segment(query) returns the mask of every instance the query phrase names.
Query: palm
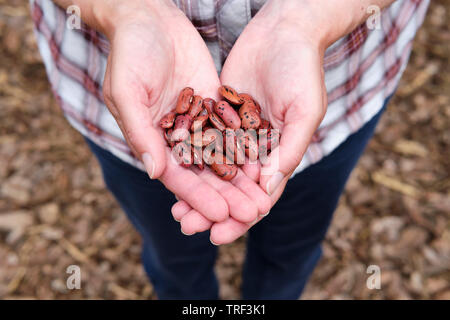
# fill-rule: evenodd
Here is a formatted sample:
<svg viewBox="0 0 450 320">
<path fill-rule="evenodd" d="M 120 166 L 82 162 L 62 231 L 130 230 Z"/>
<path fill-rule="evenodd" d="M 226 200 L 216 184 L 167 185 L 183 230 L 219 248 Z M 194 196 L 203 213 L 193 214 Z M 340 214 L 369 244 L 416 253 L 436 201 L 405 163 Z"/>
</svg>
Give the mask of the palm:
<svg viewBox="0 0 450 320">
<path fill-rule="evenodd" d="M 150 114 L 155 125 L 161 117 L 174 107 L 178 93 L 184 86 L 190 86 L 209 96 L 215 96 L 219 81 L 212 59 L 206 46 L 196 30 L 183 15 L 172 20 L 169 26 L 173 29 L 156 30 L 153 24 L 131 25 L 122 29 L 116 34 L 113 46 L 112 66 L 121 82 L 128 85 L 133 94 L 138 97 L 144 105 L 150 107 Z M 114 48 L 114 43 L 118 44 Z"/>
<path fill-rule="evenodd" d="M 226 61 L 221 76 L 222 83 L 229 83 L 239 90 L 251 93 L 261 105 L 264 115 L 272 124 L 276 128 L 283 129 L 286 120 L 309 117 L 322 118 L 325 108 L 314 108 L 317 104 L 308 105 L 308 102 L 315 99 L 314 94 L 325 92 L 320 57 L 317 53 L 310 49 L 308 44 L 301 40 L 293 41 L 289 32 L 282 29 L 273 32 L 257 23 L 251 22 L 242 33 Z M 247 57 L 247 61 L 242 61 L 243 57 Z"/>
</svg>

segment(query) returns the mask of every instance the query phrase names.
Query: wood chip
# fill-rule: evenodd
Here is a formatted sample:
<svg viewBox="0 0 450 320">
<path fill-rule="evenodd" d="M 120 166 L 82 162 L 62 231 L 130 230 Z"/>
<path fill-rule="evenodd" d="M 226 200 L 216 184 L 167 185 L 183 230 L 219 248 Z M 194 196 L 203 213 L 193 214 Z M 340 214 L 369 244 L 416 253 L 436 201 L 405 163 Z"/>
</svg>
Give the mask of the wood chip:
<svg viewBox="0 0 450 320">
<path fill-rule="evenodd" d="M 420 193 L 419 190 L 412 186 L 400 181 L 395 178 L 390 177 L 386 175 L 379 171 L 378 171 L 372 174 L 372 180 L 377 183 L 382 185 L 392 190 L 394 190 L 408 196 L 414 197 L 418 197 Z"/>
<path fill-rule="evenodd" d="M 61 239 L 59 243 L 74 259 L 80 262 L 87 263 L 89 263 L 89 257 L 66 239 Z"/>
<path fill-rule="evenodd" d="M 412 155 L 421 157 L 425 157 L 430 154 L 426 147 L 419 143 L 415 141 L 409 140 L 398 140 L 394 145 L 394 150 L 399 153 L 406 155 Z"/>
</svg>

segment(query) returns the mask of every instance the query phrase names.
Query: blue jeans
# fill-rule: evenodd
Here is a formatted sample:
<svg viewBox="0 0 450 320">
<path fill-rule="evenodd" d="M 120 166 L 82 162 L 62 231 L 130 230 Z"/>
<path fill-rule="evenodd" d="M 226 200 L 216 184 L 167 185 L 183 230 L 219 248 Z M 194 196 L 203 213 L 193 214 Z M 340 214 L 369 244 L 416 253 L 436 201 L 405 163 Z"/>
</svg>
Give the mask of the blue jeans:
<svg viewBox="0 0 450 320">
<path fill-rule="evenodd" d="M 346 182 L 370 138 L 383 111 L 381 111 L 376 116 L 329 155 L 290 179 L 282 196 L 266 217 L 248 231 L 246 258 L 243 271 L 242 294 L 243 299 L 298 299 L 306 283 L 321 255 L 321 245 Z M 189 237 L 181 234 L 179 223 L 173 220 L 170 209 L 177 199 L 158 181 L 153 181 L 148 178 L 147 174 L 124 162 L 88 140 L 88 144 L 100 162 L 105 182 L 143 239 L 142 259 L 144 267 L 160 299 L 218 299 L 218 283 L 213 269 L 218 248 L 209 242 L 209 232 L 202 232 Z"/>
</svg>

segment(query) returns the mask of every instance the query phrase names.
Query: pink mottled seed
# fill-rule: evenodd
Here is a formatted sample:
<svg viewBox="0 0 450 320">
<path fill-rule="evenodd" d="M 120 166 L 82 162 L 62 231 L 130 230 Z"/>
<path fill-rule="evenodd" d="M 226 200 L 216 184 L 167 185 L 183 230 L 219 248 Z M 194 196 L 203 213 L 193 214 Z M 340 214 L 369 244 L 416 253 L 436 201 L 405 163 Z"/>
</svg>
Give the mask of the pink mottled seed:
<svg viewBox="0 0 450 320">
<path fill-rule="evenodd" d="M 193 161 L 193 159 L 190 148 L 185 142 L 179 142 L 174 146 L 172 151 L 174 156 L 176 160 L 181 166 L 186 167 L 186 168 L 191 166 Z"/>
<path fill-rule="evenodd" d="M 231 180 L 236 176 L 238 171 L 238 167 L 234 164 L 227 164 L 225 159 L 224 157 L 222 163 L 213 162 L 211 165 L 211 169 L 222 179 L 226 181 L 230 181 Z"/>
<path fill-rule="evenodd" d="M 212 125 L 217 129 L 221 131 L 225 130 L 226 128 L 225 124 L 224 123 L 216 113 L 212 113 L 209 115 L 209 119 Z"/>
<path fill-rule="evenodd" d="M 171 112 L 166 115 L 160 120 L 160 126 L 163 128 L 167 129 L 172 127 L 174 123 L 176 115 L 175 112 Z"/>
<path fill-rule="evenodd" d="M 203 107 L 207 110 L 208 114 L 210 114 L 214 112 L 214 107 L 216 103 L 214 99 L 210 98 L 207 98 L 203 100 Z"/>
<path fill-rule="evenodd" d="M 244 103 L 244 101 L 234 89 L 229 86 L 224 85 L 219 88 L 219 93 L 228 101 L 233 104 L 235 104 L 239 105 L 243 103 Z"/>
<path fill-rule="evenodd" d="M 253 110 L 248 110 L 250 111 L 245 111 L 241 117 L 241 127 L 246 130 L 251 129 L 257 129 L 259 128 L 261 123 L 261 119 L 257 111 Z"/>
<path fill-rule="evenodd" d="M 176 108 L 176 113 L 179 114 L 183 114 L 187 112 L 189 110 L 192 99 L 194 94 L 194 90 L 190 87 L 186 87 L 181 91 L 177 101 Z"/>
<path fill-rule="evenodd" d="M 174 130 L 172 134 L 172 140 L 176 142 L 181 141 L 183 141 L 189 137 L 189 131 L 191 127 L 192 123 L 192 118 L 188 115 L 178 115 L 176 118 L 175 123 Z"/>
<path fill-rule="evenodd" d="M 193 122 L 191 126 L 191 131 L 194 132 L 198 130 L 203 130 L 206 125 L 208 121 L 209 117 L 208 115 L 201 115 L 203 116 L 199 116 L 193 120 Z"/>
<path fill-rule="evenodd" d="M 234 109 L 235 108 L 231 107 L 229 103 L 225 101 L 220 101 L 215 105 L 214 110 L 220 117 L 223 121 L 226 126 L 227 127 L 236 130 L 240 128 L 241 124 L 241 120 L 238 114 Z"/>
<path fill-rule="evenodd" d="M 197 117 L 197 116 L 201 111 L 203 107 L 203 100 L 201 96 L 195 95 L 193 98 L 188 114 L 193 118 Z"/>
</svg>

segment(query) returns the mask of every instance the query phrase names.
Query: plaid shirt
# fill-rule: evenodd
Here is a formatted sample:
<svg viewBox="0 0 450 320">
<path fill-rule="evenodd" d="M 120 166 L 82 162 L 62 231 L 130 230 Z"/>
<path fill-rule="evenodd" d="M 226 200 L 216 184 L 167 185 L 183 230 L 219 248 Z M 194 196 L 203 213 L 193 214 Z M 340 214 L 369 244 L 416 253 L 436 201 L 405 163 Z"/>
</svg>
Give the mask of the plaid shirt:
<svg viewBox="0 0 450 320">
<path fill-rule="evenodd" d="M 407 64 L 414 37 L 424 18 L 430 0 L 398 0 L 381 13 L 381 28 L 370 30 L 365 23 L 327 49 L 324 60 L 325 80 L 328 96 L 328 107 L 325 117 L 316 132 L 302 161 L 295 172 L 299 172 L 311 164 L 316 163 L 331 152 L 379 112 L 386 97 L 393 93 Z M 80 30 L 66 28 L 67 15 L 65 11 L 57 6 L 50 0 L 30 0 L 32 16 L 38 44 L 54 94 L 67 119 L 77 130 L 100 146 L 108 150 L 121 159 L 143 170 L 142 163 L 133 156 L 117 124 L 104 103 L 102 92 L 102 82 L 104 77 L 109 49 L 109 43 L 103 35 L 83 24 Z M 266 0 L 174 0 L 177 5 L 193 23 L 207 44 L 219 72 L 234 43 L 246 25 Z"/>
</svg>

